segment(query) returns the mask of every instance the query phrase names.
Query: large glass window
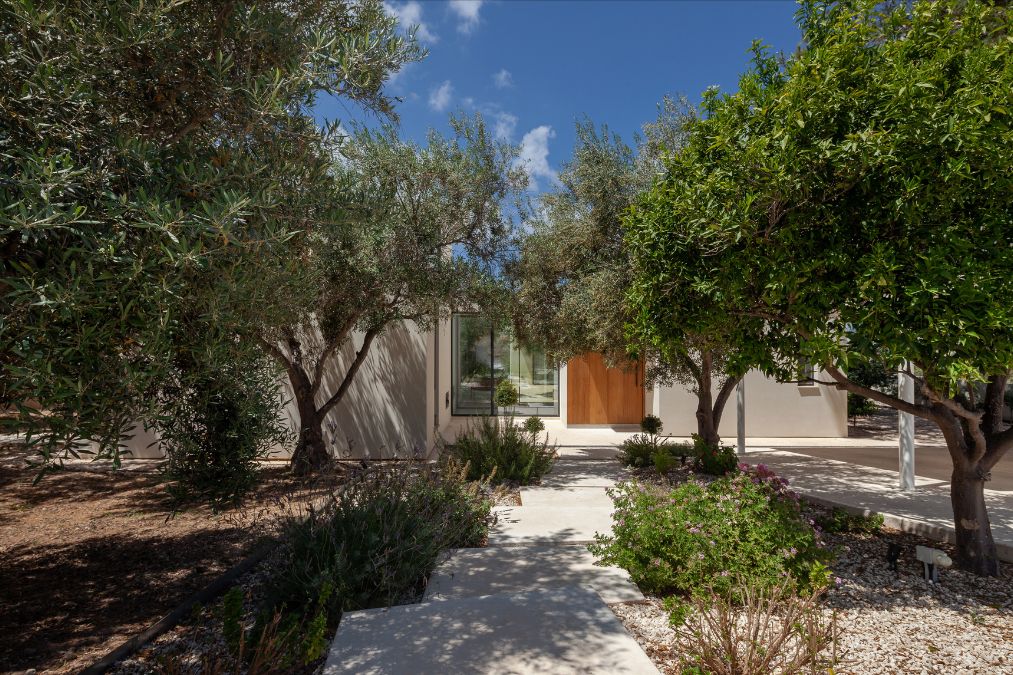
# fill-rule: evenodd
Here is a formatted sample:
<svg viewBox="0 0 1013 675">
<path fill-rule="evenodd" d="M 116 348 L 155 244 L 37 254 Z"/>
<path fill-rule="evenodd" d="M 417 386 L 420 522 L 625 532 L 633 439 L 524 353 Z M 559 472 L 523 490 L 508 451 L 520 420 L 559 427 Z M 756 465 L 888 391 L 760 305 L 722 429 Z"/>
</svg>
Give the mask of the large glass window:
<svg viewBox="0 0 1013 675">
<path fill-rule="evenodd" d="M 454 314 L 452 321 L 452 415 L 526 415 L 559 416 L 558 370 L 554 364 L 549 362 L 542 350 L 523 347 L 514 341 L 509 330 L 498 330 L 484 317 L 478 315 Z M 517 404 L 503 408 L 496 404 L 495 390 L 505 381 L 511 383 L 517 392 Z"/>
</svg>

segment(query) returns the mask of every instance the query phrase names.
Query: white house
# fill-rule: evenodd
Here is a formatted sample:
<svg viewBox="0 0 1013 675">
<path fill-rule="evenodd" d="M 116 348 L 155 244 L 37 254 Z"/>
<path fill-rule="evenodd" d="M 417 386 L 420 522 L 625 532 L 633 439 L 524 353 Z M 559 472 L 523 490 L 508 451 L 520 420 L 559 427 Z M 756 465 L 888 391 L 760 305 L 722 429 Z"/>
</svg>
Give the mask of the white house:
<svg viewBox="0 0 1013 675">
<path fill-rule="evenodd" d="M 457 314 L 440 323 L 437 330 L 423 331 L 408 323 L 392 328 L 377 339 L 348 392 L 325 422 L 325 437 L 338 457 L 373 458 L 431 452 L 441 438 L 450 441 L 477 416 L 494 414 L 537 415 L 564 427 L 636 425 L 648 412 L 662 418 L 666 435 L 688 436 L 696 431 L 696 397 L 682 386 L 646 387 L 640 373 L 606 368 L 599 357 L 592 354 L 559 366 L 546 360 L 544 353 L 519 346 L 508 333 L 498 333 L 479 315 Z M 847 437 L 847 394 L 833 387 L 816 384 L 779 383 L 754 370 L 745 377 L 748 407 L 746 434 L 751 437 Z M 319 394 L 321 401 L 338 385 L 345 363 L 352 358 L 362 335 L 358 335 L 344 348 Z M 499 410 L 493 401 L 496 384 L 507 377 L 518 388 L 519 402 L 508 410 Z M 161 455 L 153 438 L 141 432 L 125 446 L 137 457 L 156 457 Z M 719 430 L 723 437 L 735 437 L 737 419 L 734 399 L 726 407 Z M 282 411 L 293 431 L 298 429 L 298 412 L 290 403 Z M 285 456 L 290 449 L 279 448 L 275 456 Z"/>
</svg>

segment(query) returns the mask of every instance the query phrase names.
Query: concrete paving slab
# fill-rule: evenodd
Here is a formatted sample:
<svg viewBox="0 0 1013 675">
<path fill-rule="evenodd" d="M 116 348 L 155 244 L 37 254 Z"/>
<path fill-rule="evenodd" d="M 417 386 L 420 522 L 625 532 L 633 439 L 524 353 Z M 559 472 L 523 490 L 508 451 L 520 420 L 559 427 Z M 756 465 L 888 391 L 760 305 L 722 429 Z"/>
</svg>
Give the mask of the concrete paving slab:
<svg viewBox="0 0 1013 675">
<path fill-rule="evenodd" d="M 620 451 L 618 447 L 606 445 L 607 446 L 560 446 L 557 452 L 561 459 L 613 460 L 619 455 Z"/>
<path fill-rule="evenodd" d="M 561 458 L 556 461 L 551 471 L 540 482 L 539 487 L 612 487 L 619 481 L 630 477 L 630 473 L 614 460 L 594 460 L 571 458 Z"/>
<path fill-rule="evenodd" d="M 659 673 L 642 649 L 593 590 L 571 587 L 558 589 L 429 602 L 422 604 L 346 613 L 342 619 L 323 670 L 324 675 L 364 675 L 475 674 L 498 675 L 551 674 L 653 675 Z"/>
<path fill-rule="evenodd" d="M 948 482 L 916 475 L 916 489 L 907 493 L 898 488 L 898 472 L 775 449 L 750 447 L 744 460 L 751 464 L 763 463 L 790 481 L 790 487 L 803 495 L 831 505 L 845 506 L 859 511 L 881 513 L 888 526 L 934 538 L 953 542 L 955 538 Z M 986 489 L 985 498 L 993 534 L 1001 559 L 1013 561 L 1013 493 Z"/>
<path fill-rule="evenodd" d="M 531 506 L 554 507 L 562 508 L 569 507 L 593 507 L 612 508 L 613 502 L 602 487 L 538 487 L 522 487 L 519 491 L 522 506 L 526 507 Z"/>
<path fill-rule="evenodd" d="M 509 592 L 524 592 L 532 590 L 581 586 L 591 588 L 608 604 L 643 601 L 644 596 L 625 570 L 617 567 L 595 567 L 595 559 L 583 545 L 522 545 L 518 546 L 454 550 L 449 559 L 438 568 L 430 578 L 426 591 L 426 601 L 474 597 Z"/>
<path fill-rule="evenodd" d="M 497 523 L 490 529 L 489 546 L 546 543 L 591 543 L 596 533 L 610 534 L 612 528 L 611 507 L 572 507 L 504 506 L 493 509 L 497 516 Z"/>
</svg>

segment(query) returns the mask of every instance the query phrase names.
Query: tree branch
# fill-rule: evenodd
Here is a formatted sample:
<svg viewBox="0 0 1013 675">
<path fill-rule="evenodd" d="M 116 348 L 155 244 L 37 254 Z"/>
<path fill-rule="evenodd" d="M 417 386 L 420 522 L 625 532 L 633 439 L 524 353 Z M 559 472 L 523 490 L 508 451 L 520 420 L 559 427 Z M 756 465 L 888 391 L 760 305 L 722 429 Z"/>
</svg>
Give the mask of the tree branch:
<svg viewBox="0 0 1013 675">
<path fill-rule="evenodd" d="M 349 332 L 350 332 L 361 315 L 361 312 L 355 312 L 346 322 L 335 338 L 326 346 L 318 360 L 314 369 L 313 380 L 311 386 L 312 393 L 316 395 L 322 385 L 324 368 L 329 357 L 345 340 Z"/>
<path fill-rule="evenodd" d="M 989 448 L 981 460 L 981 467 L 986 472 L 990 471 L 1006 453 L 1013 449 L 1013 425 L 1005 430 L 992 435 L 989 439 Z"/>
<path fill-rule="evenodd" d="M 1000 432 L 1003 425 L 1003 415 L 1005 404 L 1004 397 L 1008 379 L 1008 374 L 994 375 L 989 378 L 986 388 L 984 404 L 984 415 L 982 422 L 985 433 L 991 436 Z"/>
<path fill-rule="evenodd" d="M 680 361 L 683 366 L 690 372 L 692 377 L 699 383 L 701 382 L 701 374 L 700 370 L 690 356 L 684 352 L 679 352 L 676 358 Z"/>
<path fill-rule="evenodd" d="M 742 379 L 741 375 L 738 377 L 728 377 L 721 386 L 713 405 L 713 413 L 715 428 L 719 425 L 723 411 L 728 400 L 738 384 Z"/>
<path fill-rule="evenodd" d="M 835 381 L 838 387 L 902 411 L 927 419 L 939 422 L 935 412 L 929 407 L 907 402 L 901 399 L 855 383 L 851 381 L 837 368 L 831 364 L 824 364 L 823 368 Z"/>
<path fill-rule="evenodd" d="M 274 343 L 261 336 L 257 340 L 268 354 L 272 356 L 284 369 L 294 384 L 301 380 L 307 380 L 306 374 L 299 365 L 294 362 Z"/>
<path fill-rule="evenodd" d="M 966 435 L 972 439 L 975 446 L 971 450 L 968 459 L 972 464 L 976 464 L 984 457 L 988 450 L 988 444 L 986 436 L 982 428 L 982 419 L 985 413 L 969 410 L 951 399 L 941 396 L 933 390 L 923 381 L 921 385 L 921 390 L 926 397 L 949 412 L 957 418 L 963 420 L 963 427 Z"/>
<path fill-rule="evenodd" d="M 326 415 L 344 396 L 351 384 L 357 372 L 366 358 L 371 344 L 379 332 L 374 329 L 370 329 L 365 333 L 362 346 L 356 353 L 355 358 L 348 368 L 341 384 L 337 390 L 323 405 L 319 410 L 321 416 Z"/>
</svg>

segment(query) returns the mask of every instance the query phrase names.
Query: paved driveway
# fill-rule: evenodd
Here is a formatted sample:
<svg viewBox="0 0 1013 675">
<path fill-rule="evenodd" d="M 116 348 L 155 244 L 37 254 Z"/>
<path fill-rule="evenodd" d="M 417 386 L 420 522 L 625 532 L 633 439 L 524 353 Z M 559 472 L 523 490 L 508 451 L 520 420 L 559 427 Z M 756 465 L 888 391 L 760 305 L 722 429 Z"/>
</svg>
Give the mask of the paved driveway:
<svg viewBox="0 0 1013 675">
<path fill-rule="evenodd" d="M 898 449 L 887 447 L 792 447 L 783 449 L 796 453 L 827 459 L 831 459 L 881 469 L 898 471 Z M 952 468 L 951 459 L 945 447 L 933 446 L 916 446 L 915 459 L 915 474 L 949 483 Z M 985 485 L 988 489 L 1013 493 L 1013 454 L 1008 453 L 992 470 L 992 480 Z"/>
</svg>

